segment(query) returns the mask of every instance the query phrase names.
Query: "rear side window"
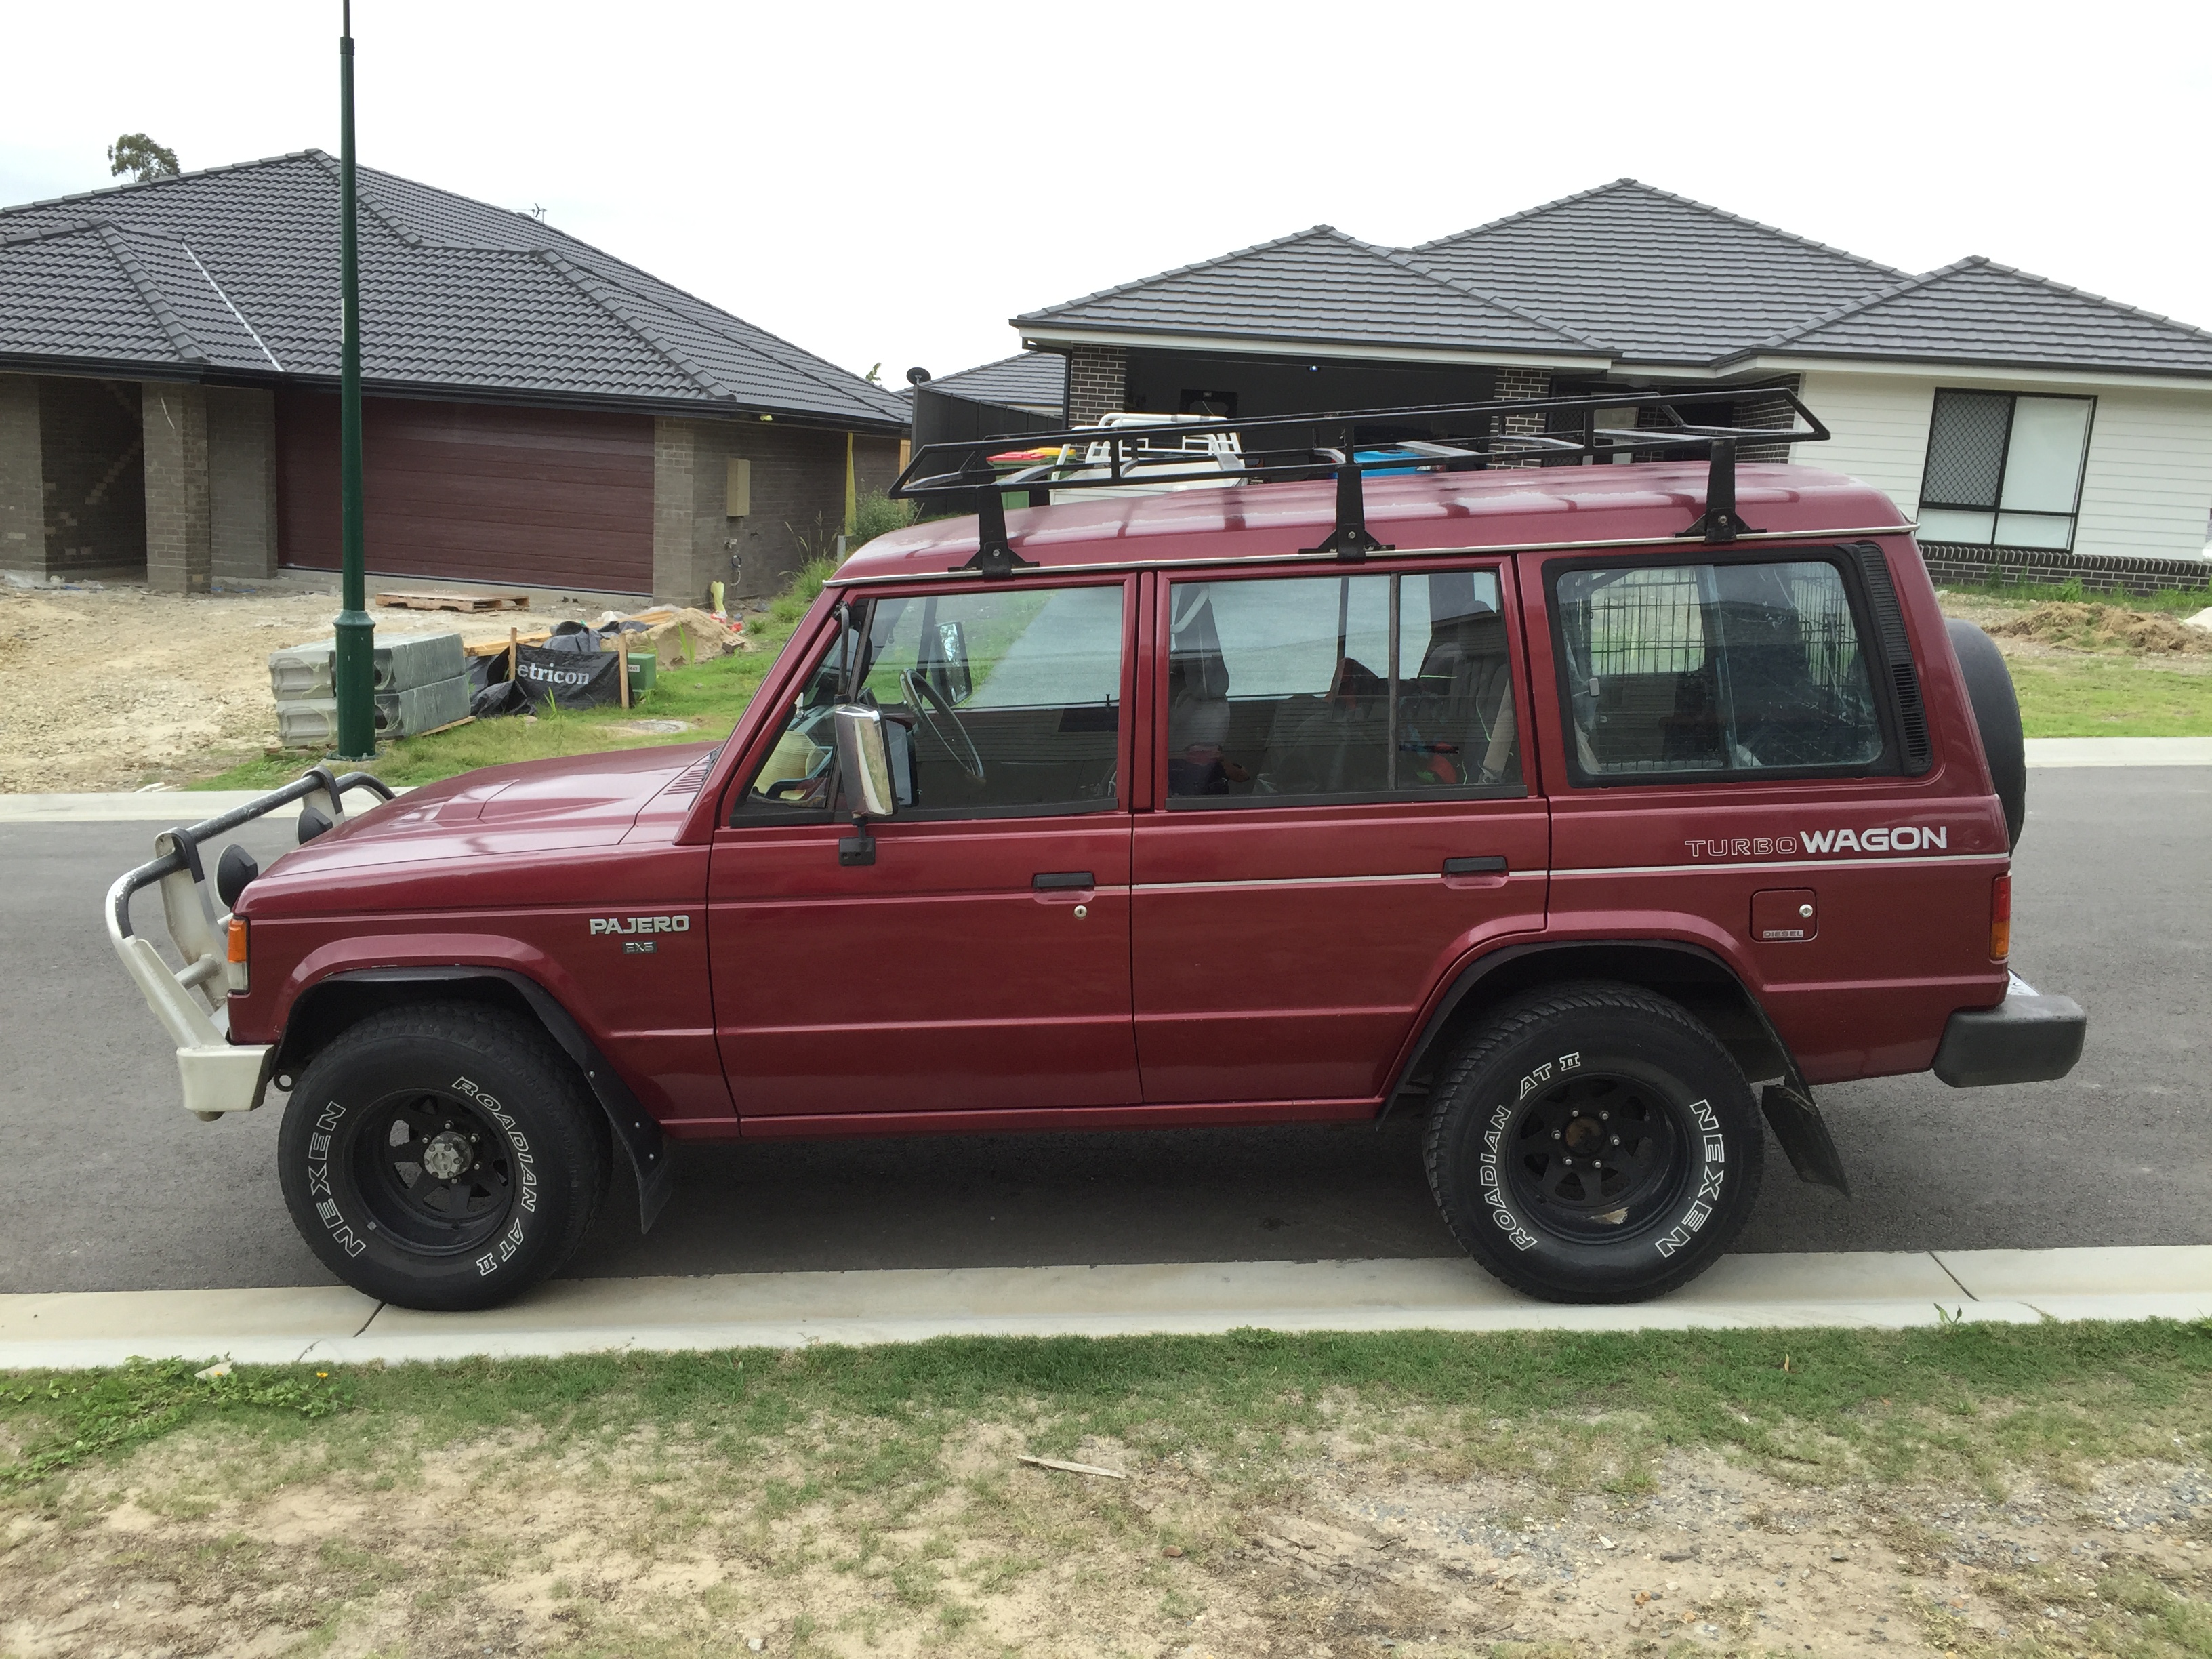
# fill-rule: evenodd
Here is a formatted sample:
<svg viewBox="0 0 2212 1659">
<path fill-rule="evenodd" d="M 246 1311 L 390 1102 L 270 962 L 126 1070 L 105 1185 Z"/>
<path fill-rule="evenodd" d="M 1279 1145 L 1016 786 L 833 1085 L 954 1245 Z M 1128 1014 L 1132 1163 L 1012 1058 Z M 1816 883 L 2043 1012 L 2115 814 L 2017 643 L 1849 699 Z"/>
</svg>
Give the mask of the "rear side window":
<svg viewBox="0 0 2212 1659">
<path fill-rule="evenodd" d="M 1886 742 L 1862 630 L 1840 569 L 1825 561 L 1565 568 L 1556 574 L 1553 592 L 1571 764 L 1580 782 L 1663 775 L 1725 777 L 1885 770 Z"/>
<path fill-rule="evenodd" d="M 1167 701 L 1168 796 L 1170 807 L 1216 807 L 1351 799 L 1523 793 L 1507 631 L 1495 572 L 1464 570 L 1412 574 L 1336 575 L 1182 583 L 1171 586 Z"/>
</svg>

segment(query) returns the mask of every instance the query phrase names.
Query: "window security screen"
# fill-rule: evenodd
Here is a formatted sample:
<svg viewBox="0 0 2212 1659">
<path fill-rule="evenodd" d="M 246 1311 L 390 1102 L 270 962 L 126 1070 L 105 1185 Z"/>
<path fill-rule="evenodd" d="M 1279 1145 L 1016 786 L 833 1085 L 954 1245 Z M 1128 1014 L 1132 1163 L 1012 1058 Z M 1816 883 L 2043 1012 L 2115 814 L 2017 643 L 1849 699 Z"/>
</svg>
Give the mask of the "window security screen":
<svg viewBox="0 0 2212 1659">
<path fill-rule="evenodd" d="M 1656 774 L 1751 774 L 1781 769 L 1870 769 L 1885 750 L 1868 665 L 1839 572 L 1825 562 L 1568 570 L 1557 581 L 1557 623 L 1567 685 L 1571 758 L 1586 780 Z"/>
<path fill-rule="evenodd" d="M 1944 391 L 1936 393 L 1920 504 L 1920 535 L 1927 541 L 2064 549 L 2071 546 L 2094 399 Z"/>
</svg>

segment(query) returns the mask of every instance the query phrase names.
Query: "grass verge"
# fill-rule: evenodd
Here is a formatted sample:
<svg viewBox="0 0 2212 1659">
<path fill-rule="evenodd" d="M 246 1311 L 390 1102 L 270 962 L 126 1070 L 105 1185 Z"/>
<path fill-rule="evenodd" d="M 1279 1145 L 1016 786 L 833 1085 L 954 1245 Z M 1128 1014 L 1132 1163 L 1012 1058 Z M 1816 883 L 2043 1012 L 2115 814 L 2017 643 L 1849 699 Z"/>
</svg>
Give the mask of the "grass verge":
<svg viewBox="0 0 2212 1659">
<path fill-rule="evenodd" d="M 337 1369 L 247 1368 L 211 1384 L 180 1364 L 8 1379 L 0 1396 L 0 1650 L 64 1632 L 193 1647 L 195 1624 L 348 1652 L 521 1650 L 642 1654 L 1084 1651 L 1371 1655 L 1413 1641 L 1426 1653 L 1633 1654 L 1857 1650 L 1856 1638 L 2007 1659 L 2094 1653 L 2155 1659 L 2212 1653 L 2202 1547 L 2212 1536 L 2212 1322 L 1864 1332 L 1273 1335 L 1106 1340 L 951 1340 L 912 1346 Z M 1022 1467 L 1017 1453 L 1102 1463 L 1131 1477 L 1116 1482 Z"/>
<path fill-rule="evenodd" d="M 2212 736 L 2212 673 L 2160 669 L 2132 658 L 2013 656 L 2007 659 L 2021 705 L 2024 732 L 2029 738 L 2124 736 Z"/>
<path fill-rule="evenodd" d="M 661 671 L 653 690 L 641 694 L 628 710 L 615 707 L 553 712 L 531 720 L 515 715 L 477 721 L 450 731 L 381 744 L 376 761 L 365 768 L 394 786 L 418 786 L 485 766 L 637 747 L 718 740 L 732 728 L 834 567 L 824 559 L 807 565 L 761 617 L 748 622 L 746 635 L 751 648 L 697 665 Z M 304 750 L 282 750 L 258 757 L 188 784 L 190 789 L 270 789 L 290 781 L 322 756 Z M 643 720 L 682 720 L 688 729 L 676 733 L 646 733 L 629 728 Z"/>
<path fill-rule="evenodd" d="M 2032 583 L 1940 584 L 1942 592 L 1965 599 L 2024 606 L 2058 602 L 2082 602 L 2112 604 L 2136 611 L 2186 616 L 2212 605 L 2212 585 L 2185 590 L 2159 589 L 2140 593 L 2086 591 L 2077 578 L 2061 584 Z"/>
</svg>

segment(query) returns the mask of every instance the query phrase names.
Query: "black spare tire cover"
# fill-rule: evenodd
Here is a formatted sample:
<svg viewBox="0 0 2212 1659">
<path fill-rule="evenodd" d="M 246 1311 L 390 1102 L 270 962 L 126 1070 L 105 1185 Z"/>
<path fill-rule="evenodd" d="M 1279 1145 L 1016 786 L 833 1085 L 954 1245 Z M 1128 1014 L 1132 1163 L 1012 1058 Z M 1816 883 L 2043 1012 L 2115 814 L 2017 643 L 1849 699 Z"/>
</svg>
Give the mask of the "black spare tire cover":
<svg viewBox="0 0 2212 1659">
<path fill-rule="evenodd" d="M 1994 788 L 2002 807 L 2011 846 L 2016 848 L 2025 818 L 2026 769 L 2023 730 L 2013 681 L 2001 652 L 1987 634 L 1972 622 L 1948 618 L 1947 629 L 1977 723 Z"/>
</svg>

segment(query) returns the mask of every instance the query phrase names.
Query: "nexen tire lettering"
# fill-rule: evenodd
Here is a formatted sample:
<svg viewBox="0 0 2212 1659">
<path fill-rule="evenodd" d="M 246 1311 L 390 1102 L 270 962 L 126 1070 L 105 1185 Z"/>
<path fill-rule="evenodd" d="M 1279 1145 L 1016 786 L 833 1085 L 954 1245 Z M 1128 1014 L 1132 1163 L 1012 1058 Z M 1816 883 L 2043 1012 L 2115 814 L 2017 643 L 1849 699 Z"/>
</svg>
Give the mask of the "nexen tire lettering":
<svg viewBox="0 0 2212 1659">
<path fill-rule="evenodd" d="M 1673 1229 L 1653 1243 L 1662 1257 L 1668 1257 L 1685 1246 L 1702 1229 L 1720 1194 L 1724 1178 L 1727 1157 L 1725 1137 L 1721 1132 L 1718 1117 L 1708 1101 L 1700 1099 L 1689 1104 L 1702 1138 L 1703 1164 L 1698 1189 L 1690 1204 Z"/>
<path fill-rule="evenodd" d="M 350 1255 L 358 1256 L 368 1246 L 344 1219 L 330 1188 L 328 1161 L 334 1133 L 345 1109 L 337 1102 L 330 1102 L 317 1119 L 315 1130 L 309 1141 L 307 1170 L 310 1196 L 319 1194 L 314 1211 L 331 1234 L 334 1241 Z"/>
</svg>

